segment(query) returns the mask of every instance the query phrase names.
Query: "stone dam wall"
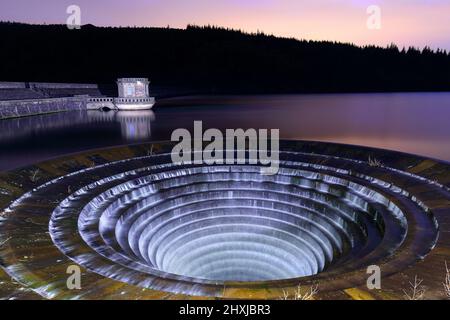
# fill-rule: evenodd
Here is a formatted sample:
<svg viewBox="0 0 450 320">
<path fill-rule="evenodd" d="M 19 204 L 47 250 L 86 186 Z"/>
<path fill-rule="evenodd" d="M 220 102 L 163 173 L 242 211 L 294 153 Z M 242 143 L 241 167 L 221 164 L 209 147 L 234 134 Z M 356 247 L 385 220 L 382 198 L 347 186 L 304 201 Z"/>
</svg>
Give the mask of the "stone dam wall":
<svg viewBox="0 0 450 320">
<path fill-rule="evenodd" d="M 0 82 L 0 120 L 4 119 L 75 110 L 86 110 L 87 98 L 92 97 L 96 98 L 103 97 L 113 97 L 117 96 L 117 86 L 112 84 L 103 85 L 99 84 L 50 83 L 26 82 Z M 191 88 L 186 88 L 162 86 L 151 86 L 151 96 L 161 99 L 167 98 L 200 94 L 198 90 Z"/>
<path fill-rule="evenodd" d="M 35 99 L 27 100 L 22 100 L 0 101 L 0 120 L 4 119 L 52 113 L 58 112 L 78 110 L 82 110 L 86 109 L 86 97 L 67 97 L 65 98 Z"/>
<path fill-rule="evenodd" d="M 103 96 L 98 84 L 92 84 L 54 83 L 21 82 L 0 82 L 0 101 L 13 100 L 38 99 L 49 98 L 71 97 L 79 95 L 87 95 L 95 97 Z"/>
<path fill-rule="evenodd" d="M 97 84 L 52 83 L 24 82 L 0 82 L 0 120 L 5 119 L 51 113 L 86 109 L 86 103 L 87 97 L 100 97 L 102 94 Z"/>
</svg>

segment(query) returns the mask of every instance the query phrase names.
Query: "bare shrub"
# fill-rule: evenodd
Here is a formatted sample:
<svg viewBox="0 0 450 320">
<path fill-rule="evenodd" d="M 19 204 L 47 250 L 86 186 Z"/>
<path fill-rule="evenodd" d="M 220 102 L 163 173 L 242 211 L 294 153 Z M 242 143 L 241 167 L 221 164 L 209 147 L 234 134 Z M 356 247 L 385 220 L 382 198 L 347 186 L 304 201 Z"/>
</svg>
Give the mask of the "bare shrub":
<svg viewBox="0 0 450 320">
<path fill-rule="evenodd" d="M 411 287 L 407 290 L 403 290 L 404 294 L 404 298 L 407 300 L 422 300 L 424 297 L 426 290 L 424 286 L 422 285 L 423 281 L 423 280 L 418 278 L 416 274 L 414 281 L 415 282 L 409 282 L 410 286 Z"/>
<path fill-rule="evenodd" d="M 445 293 L 447 298 L 450 299 L 450 270 L 447 264 L 447 260 L 445 263 L 446 273 L 444 283 L 443 281 L 444 291 Z"/>
<path fill-rule="evenodd" d="M 374 167 L 381 167 L 383 166 L 382 162 L 375 158 L 372 158 L 370 155 L 368 159 L 369 166 Z"/>
<path fill-rule="evenodd" d="M 6 244 L 10 239 L 11 241 L 11 237 L 7 238 L 6 240 L 0 241 L 0 247 L 1 247 Z"/>
<path fill-rule="evenodd" d="M 31 172 L 30 180 L 34 183 L 36 182 L 40 179 L 39 175 L 40 171 L 41 170 L 37 169 Z"/>
<path fill-rule="evenodd" d="M 310 289 L 304 292 L 301 285 L 298 285 L 298 286 L 296 290 L 295 289 L 292 296 L 288 291 L 283 290 L 283 295 L 280 300 L 313 300 L 316 295 L 317 295 L 318 291 L 318 285 L 314 285 L 309 288 Z"/>
</svg>

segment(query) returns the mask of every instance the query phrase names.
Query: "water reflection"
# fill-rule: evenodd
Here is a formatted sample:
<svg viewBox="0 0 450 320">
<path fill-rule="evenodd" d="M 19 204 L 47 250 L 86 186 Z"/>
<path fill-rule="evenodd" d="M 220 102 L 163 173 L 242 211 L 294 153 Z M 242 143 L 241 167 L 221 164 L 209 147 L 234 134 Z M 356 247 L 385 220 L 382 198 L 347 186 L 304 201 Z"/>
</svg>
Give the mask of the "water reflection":
<svg viewBox="0 0 450 320">
<path fill-rule="evenodd" d="M 61 155 L 78 152 L 85 150 L 150 140 L 152 135 L 152 124 L 155 120 L 155 115 L 153 111 L 147 111 L 127 112 L 76 111 L 5 120 L 0 121 L 0 170 L 7 170 L 27 165 Z"/>
<path fill-rule="evenodd" d="M 143 111 L 122 111 L 116 112 L 112 111 L 108 112 L 94 111 L 87 111 L 87 117 L 90 122 L 96 122 L 119 123 L 120 125 L 122 137 L 130 141 L 141 140 L 145 140 L 151 138 L 151 122 L 155 120 L 155 115 L 153 111 L 149 110 Z"/>
<path fill-rule="evenodd" d="M 141 142 L 169 140 L 174 129 L 181 128 L 193 129 L 193 121 L 203 120 L 203 129 L 216 128 L 223 130 L 230 128 L 280 129 L 280 137 L 284 139 L 300 139 L 363 145 L 407 152 L 450 161 L 450 93 L 398 93 L 396 94 L 355 94 L 256 96 L 196 97 L 172 99 L 160 101 L 153 111 L 120 112 L 80 111 L 38 116 L 0 121 L 0 170 L 10 169 L 54 157 L 90 149 Z"/>
<path fill-rule="evenodd" d="M 46 132 L 71 128 L 79 128 L 81 126 L 88 126 L 102 123 L 109 125 L 119 124 L 122 138 L 129 141 L 136 140 L 143 140 L 151 138 L 151 123 L 155 120 L 155 116 L 154 112 L 150 110 L 144 111 L 124 111 L 116 112 L 112 111 L 108 112 L 94 111 L 79 111 L 58 113 L 47 115 L 18 118 L 0 121 L 0 141 L 5 142 L 17 140 L 21 138 L 32 138 L 36 135 L 42 134 Z"/>
<path fill-rule="evenodd" d="M 280 138 L 319 141 L 361 145 L 400 151 L 450 161 L 450 93 L 442 93 L 399 93 L 377 94 L 339 94 L 311 95 L 253 96 L 233 96 L 206 99 L 202 98 L 181 99 L 172 103 L 178 107 L 161 107 L 157 109 L 157 120 L 153 129 L 153 137 L 160 135 L 160 125 L 192 128 L 192 121 L 202 119 L 204 128 L 280 128 Z M 165 122 L 170 118 L 170 122 Z"/>
</svg>

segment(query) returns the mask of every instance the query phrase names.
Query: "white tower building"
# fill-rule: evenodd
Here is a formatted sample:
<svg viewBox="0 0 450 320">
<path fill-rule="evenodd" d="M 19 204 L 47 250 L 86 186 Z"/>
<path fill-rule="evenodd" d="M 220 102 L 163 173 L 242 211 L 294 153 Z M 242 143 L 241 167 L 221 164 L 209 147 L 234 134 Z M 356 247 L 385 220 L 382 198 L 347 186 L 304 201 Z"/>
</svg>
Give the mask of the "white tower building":
<svg viewBox="0 0 450 320">
<path fill-rule="evenodd" d="M 117 80 L 118 90 L 118 98 L 115 98 L 114 101 L 115 106 L 120 110 L 149 110 L 154 106 L 155 102 L 155 98 L 149 96 L 149 80 L 146 78 L 121 78 Z"/>
</svg>

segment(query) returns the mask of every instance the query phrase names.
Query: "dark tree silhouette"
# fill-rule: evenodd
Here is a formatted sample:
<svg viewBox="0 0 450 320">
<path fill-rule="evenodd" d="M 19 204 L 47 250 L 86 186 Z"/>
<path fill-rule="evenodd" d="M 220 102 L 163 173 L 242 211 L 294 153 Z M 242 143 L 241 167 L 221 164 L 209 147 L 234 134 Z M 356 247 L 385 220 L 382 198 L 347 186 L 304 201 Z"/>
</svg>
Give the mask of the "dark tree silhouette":
<svg viewBox="0 0 450 320">
<path fill-rule="evenodd" d="M 150 77 L 154 84 L 200 88 L 209 92 L 275 93 L 302 92 L 357 92 L 380 91 L 435 91 L 450 90 L 450 56 L 445 50 L 434 51 L 427 47 L 422 50 L 414 48 L 400 49 L 394 45 L 384 48 L 373 46 L 359 47 L 349 44 L 279 38 L 261 33 L 251 34 L 210 26 L 206 27 L 188 26 L 185 30 L 165 28 L 106 28 L 87 25 L 78 30 L 69 30 L 65 25 L 33 25 L 14 23 L 0 23 L 0 80 L 5 81 L 97 82 L 102 83 L 113 83 L 117 77 L 132 76 Z"/>
</svg>

